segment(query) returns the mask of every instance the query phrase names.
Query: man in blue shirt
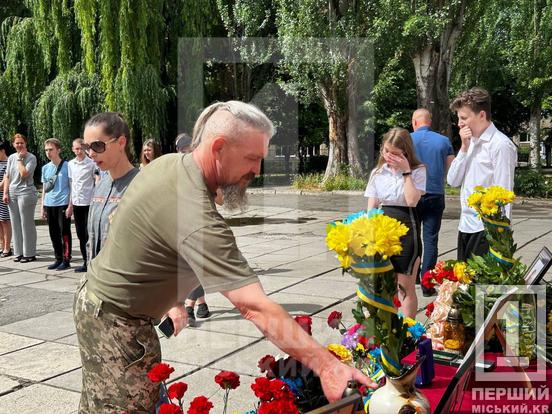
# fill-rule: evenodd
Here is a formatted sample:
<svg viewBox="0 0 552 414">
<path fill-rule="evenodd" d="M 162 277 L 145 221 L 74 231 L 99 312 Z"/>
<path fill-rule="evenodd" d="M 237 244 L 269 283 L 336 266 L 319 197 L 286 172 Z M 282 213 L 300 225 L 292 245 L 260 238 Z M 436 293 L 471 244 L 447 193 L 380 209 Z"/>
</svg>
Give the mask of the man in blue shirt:
<svg viewBox="0 0 552 414">
<path fill-rule="evenodd" d="M 454 153 L 450 140 L 446 137 L 431 130 L 431 114 L 427 109 L 419 108 L 413 114 L 412 119 L 413 133 L 411 134 L 417 156 L 427 168 L 426 192 L 421 198 L 417 206 L 417 213 L 423 225 L 423 256 L 421 270 L 421 276 L 436 265 L 438 253 L 438 238 L 445 206 L 444 185 L 447 171 L 454 159 Z M 422 285 L 423 296 L 432 296 L 436 293 L 434 289 L 427 289 Z"/>
<path fill-rule="evenodd" d="M 51 161 L 42 167 L 42 175 L 41 180 L 44 185 L 42 195 L 42 217 L 46 219 L 48 224 L 50 236 L 54 250 L 55 256 L 55 262 L 47 267 L 51 270 L 55 269 L 59 271 L 68 269 L 70 266 L 72 243 L 71 233 L 70 229 L 71 223 L 72 207 L 70 193 L 71 189 L 68 171 L 68 164 L 60 158 L 61 148 L 60 142 L 57 138 L 46 139 L 44 145 L 46 156 Z M 52 182 L 54 187 L 46 191 L 48 187 L 52 187 Z"/>
</svg>

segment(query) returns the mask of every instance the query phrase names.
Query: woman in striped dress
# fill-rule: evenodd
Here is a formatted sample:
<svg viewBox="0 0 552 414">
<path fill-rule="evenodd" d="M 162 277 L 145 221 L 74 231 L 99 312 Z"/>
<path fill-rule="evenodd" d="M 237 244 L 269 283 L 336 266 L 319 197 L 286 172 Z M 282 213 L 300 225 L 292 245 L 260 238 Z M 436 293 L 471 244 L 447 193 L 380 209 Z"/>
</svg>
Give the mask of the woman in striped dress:
<svg viewBox="0 0 552 414">
<path fill-rule="evenodd" d="M 0 254 L 0 257 L 4 258 L 12 255 L 13 253 L 11 247 L 11 225 L 8 205 L 2 201 L 3 197 L 4 179 L 7 166 L 7 159 L 8 161 L 7 152 L 10 146 L 5 142 L 0 140 L 0 243 L 3 248 Z"/>
</svg>

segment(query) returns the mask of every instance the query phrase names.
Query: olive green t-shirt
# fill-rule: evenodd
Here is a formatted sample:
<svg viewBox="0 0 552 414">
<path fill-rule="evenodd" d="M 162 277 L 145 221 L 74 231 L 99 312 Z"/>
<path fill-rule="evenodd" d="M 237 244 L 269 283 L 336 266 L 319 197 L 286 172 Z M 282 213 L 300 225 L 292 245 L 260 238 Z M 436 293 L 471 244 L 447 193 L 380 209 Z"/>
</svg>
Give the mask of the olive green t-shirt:
<svg viewBox="0 0 552 414">
<path fill-rule="evenodd" d="M 129 186 L 113 216 L 106 242 L 96 258 L 92 260 L 88 269 L 88 288 L 104 301 L 113 304 L 131 316 L 158 319 L 178 301 L 183 301 L 191 290 L 201 284 L 207 293 L 236 289 L 258 281 L 258 279 L 237 247 L 234 235 L 222 216 L 216 210 L 213 196 L 207 188 L 202 175 L 191 154 L 168 154 L 153 161 L 137 175 Z"/>
</svg>

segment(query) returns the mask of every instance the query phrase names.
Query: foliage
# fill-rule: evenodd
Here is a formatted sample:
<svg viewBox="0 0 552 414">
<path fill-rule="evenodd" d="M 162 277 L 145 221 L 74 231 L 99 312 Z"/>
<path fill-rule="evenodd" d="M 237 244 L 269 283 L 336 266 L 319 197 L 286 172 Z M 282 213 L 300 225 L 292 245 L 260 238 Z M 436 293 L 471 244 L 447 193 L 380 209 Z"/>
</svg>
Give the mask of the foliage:
<svg viewBox="0 0 552 414">
<path fill-rule="evenodd" d="M 500 187 L 476 187 L 474 192 L 468 199 L 468 205 L 475 210 L 483 222 L 490 249 L 488 253 L 483 256 L 473 256 L 467 260 L 467 264 L 455 261 L 439 262 L 435 269 L 428 271 L 423 277 L 422 283 L 429 288 L 435 283 L 436 275 L 443 274 L 453 269 L 452 278 L 441 276 L 437 283 L 442 283 L 443 278 L 461 282 L 453 296 L 454 303 L 458 304 L 465 325 L 471 328 L 475 327 L 475 310 L 476 286 L 493 285 L 523 285 L 526 266 L 514 257 L 517 247 L 513 238 L 513 232 L 510 221 L 504 211 L 505 206 L 513 202 L 515 197 L 513 192 L 508 191 Z M 485 301 L 485 309 L 490 310 L 498 295 L 493 292 L 492 288 L 486 292 Z"/>
<path fill-rule="evenodd" d="M 326 191 L 349 190 L 364 190 L 366 186 L 366 181 L 362 179 L 356 178 L 343 173 L 339 174 L 324 181 L 324 174 L 313 174 L 297 175 L 294 179 L 292 185 L 296 189 L 308 191 Z"/>
<path fill-rule="evenodd" d="M 517 169 L 516 171 L 514 183 L 514 191 L 521 196 L 532 197 L 537 197 L 548 198 L 552 196 L 552 178 L 548 176 L 544 176 L 542 172 L 538 170 L 522 169 Z"/>
<path fill-rule="evenodd" d="M 32 113 L 33 124 L 35 125 L 35 135 L 44 139 L 55 137 L 61 141 L 64 156 L 69 158 L 72 140 L 82 134 L 83 126 L 81 120 L 87 119 L 95 113 L 100 111 L 103 95 L 100 89 L 99 77 L 95 75 L 89 78 L 82 70 L 80 65 L 76 65 L 74 69 L 65 74 L 59 76 L 47 86 L 37 102 Z M 38 154 L 44 154 L 41 150 Z"/>
</svg>

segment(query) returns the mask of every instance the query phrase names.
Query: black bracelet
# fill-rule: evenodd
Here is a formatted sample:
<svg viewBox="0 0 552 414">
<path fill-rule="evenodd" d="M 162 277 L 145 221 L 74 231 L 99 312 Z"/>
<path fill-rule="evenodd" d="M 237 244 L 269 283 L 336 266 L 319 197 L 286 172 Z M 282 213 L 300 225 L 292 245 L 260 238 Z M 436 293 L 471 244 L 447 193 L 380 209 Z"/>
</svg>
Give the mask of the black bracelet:
<svg viewBox="0 0 552 414">
<path fill-rule="evenodd" d="M 403 172 L 402 175 L 403 177 L 408 176 L 410 176 L 412 173 L 412 171 L 407 171 L 409 172 Z"/>
</svg>

